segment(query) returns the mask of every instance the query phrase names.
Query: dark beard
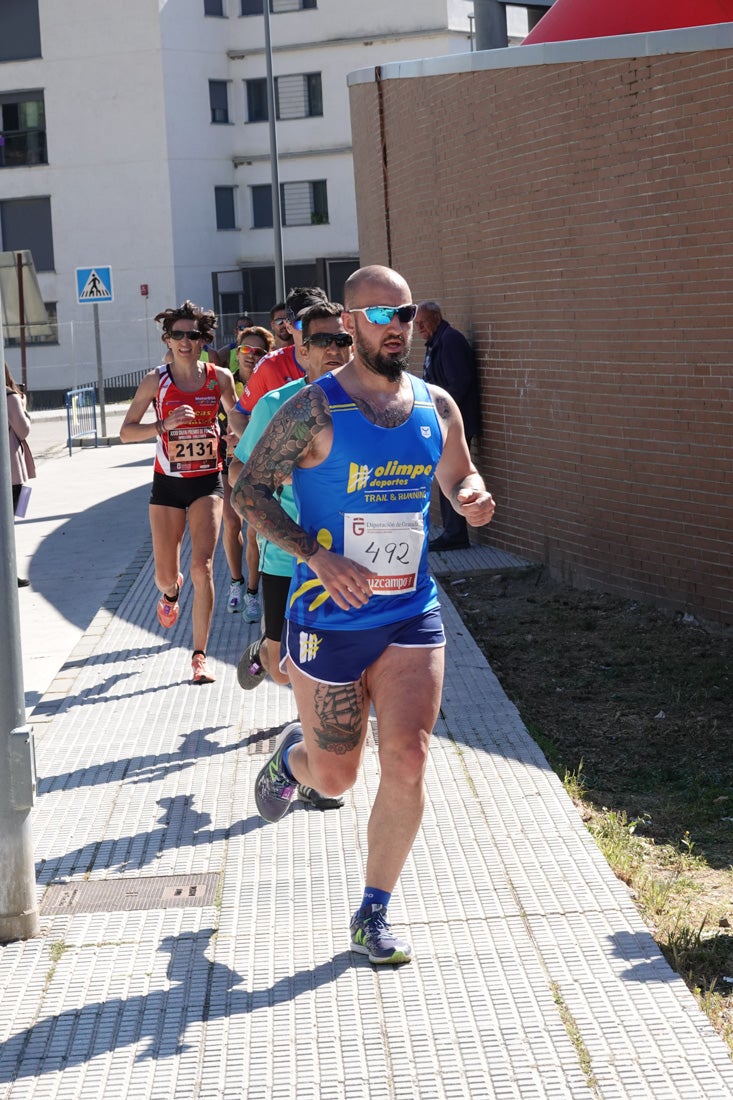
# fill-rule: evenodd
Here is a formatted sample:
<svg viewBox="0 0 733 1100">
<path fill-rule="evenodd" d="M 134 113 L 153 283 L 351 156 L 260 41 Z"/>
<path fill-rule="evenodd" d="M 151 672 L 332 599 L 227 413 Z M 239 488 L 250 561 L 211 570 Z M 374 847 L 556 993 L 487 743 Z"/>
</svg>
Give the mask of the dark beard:
<svg viewBox="0 0 733 1100">
<path fill-rule="evenodd" d="M 368 369 L 374 373 L 386 378 L 392 382 L 397 382 L 407 368 L 409 360 L 409 348 L 406 348 L 403 354 L 397 358 L 376 353 L 372 354 L 357 339 L 355 343 L 356 350 L 360 358 Z"/>
</svg>

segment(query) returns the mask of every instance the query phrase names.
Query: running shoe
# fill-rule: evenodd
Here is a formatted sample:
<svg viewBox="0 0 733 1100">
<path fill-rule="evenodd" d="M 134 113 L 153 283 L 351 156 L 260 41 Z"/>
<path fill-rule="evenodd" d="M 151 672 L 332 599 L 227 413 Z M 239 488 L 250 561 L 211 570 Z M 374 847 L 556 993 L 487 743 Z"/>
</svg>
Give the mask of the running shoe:
<svg viewBox="0 0 733 1100">
<path fill-rule="evenodd" d="M 407 941 L 397 938 L 391 933 L 385 906 L 373 904 L 370 911 L 363 909 L 358 910 L 351 919 L 350 929 L 352 950 L 368 955 L 369 961 L 375 964 L 401 964 L 410 962 L 412 957 L 412 949 Z"/>
<path fill-rule="evenodd" d="M 201 685 L 215 682 L 215 678 L 207 669 L 207 664 L 206 655 L 200 652 L 196 652 L 193 656 L 192 661 L 192 681 L 194 684 Z"/>
<path fill-rule="evenodd" d="M 242 610 L 244 589 L 244 580 L 232 581 L 230 584 L 227 606 L 228 613 L 237 613 Z"/>
<path fill-rule="evenodd" d="M 297 793 L 299 800 L 311 805 L 315 808 L 322 811 L 342 808 L 344 804 L 344 799 L 338 796 L 334 797 L 325 796 L 310 786 L 299 784 L 297 788 Z"/>
<path fill-rule="evenodd" d="M 302 741 L 303 735 L 300 723 L 296 721 L 287 725 L 283 731 L 283 737 L 276 751 L 258 774 L 255 784 L 255 799 L 258 811 L 265 820 L 272 823 L 279 821 L 286 813 L 295 794 L 297 786 L 296 782 L 282 770 L 281 763 L 284 750 Z"/>
<path fill-rule="evenodd" d="M 173 626 L 177 620 L 179 613 L 180 593 L 183 582 L 183 575 L 179 573 L 177 581 L 178 598 L 175 602 L 171 602 L 163 592 L 160 597 L 157 604 L 157 616 L 160 624 L 165 628 L 169 628 Z"/>
<path fill-rule="evenodd" d="M 266 671 L 260 660 L 260 651 L 265 642 L 264 633 L 258 640 L 250 644 L 245 650 L 240 659 L 237 669 L 237 677 L 240 687 L 244 690 L 251 690 L 257 687 L 267 675 Z"/>
<path fill-rule="evenodd" d="M 246 622 L 253 623 L 260 621 L 262 614 L 261 604 L 259 594 L 246 592 L 244 599 L 244 618 Z"/>
</svg>

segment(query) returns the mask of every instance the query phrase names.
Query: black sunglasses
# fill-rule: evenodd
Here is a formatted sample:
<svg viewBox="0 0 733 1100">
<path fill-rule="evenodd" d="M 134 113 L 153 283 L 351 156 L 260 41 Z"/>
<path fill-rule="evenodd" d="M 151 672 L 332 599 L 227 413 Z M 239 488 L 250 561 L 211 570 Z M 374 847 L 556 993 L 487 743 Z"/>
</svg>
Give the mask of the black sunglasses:
<svg viewBox="0 0 733 1100">
<path fill-rule="evenodd" d="M 345 332 L 333 334 L 322 332 L 318 332 L 307 338 L 303 341 L 304 345 L 312 345 L 324 349 L 333 344 L 338 348 L 350 347 L 353 342 L 351 335 Z"/>
<path fill-rule="evenodd" d="M 188 339 L 191 341 L 196 341 L 201 340 L 204 338 L 202 333 L 197 330 L 182 330 L 174 329 L 169 332 L 169 337 L 175 341 L 180 341 L 184 339 Z"/>
</svg>

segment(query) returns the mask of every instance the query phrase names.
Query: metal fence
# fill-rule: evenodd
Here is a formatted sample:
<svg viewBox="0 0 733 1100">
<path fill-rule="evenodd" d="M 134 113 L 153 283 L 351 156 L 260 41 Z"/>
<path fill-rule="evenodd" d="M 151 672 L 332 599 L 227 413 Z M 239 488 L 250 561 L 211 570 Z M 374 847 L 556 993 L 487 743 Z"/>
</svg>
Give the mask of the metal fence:
<svg viewBox="0 0 733 1100">
<path fill-rule="evenodd" d="M 99 384 L 97 380 L 81 382 L 73 391 L 66 389 L 52 389 L 40 391 L 34 391 L 29 397 L 29 407 L 31 411 L 39 411 L 56 409 L 65 407 L 67 393 L 90 388 L 94 390 L 96 404 L 100 405 Z M 140 382 L 147 372 L 145 368 L 139 370 L 127 372 L 104 380 L 104 394 L 105 404 L 129 401 L 134 395 Z"/>
<path fill-rule="evenodd" d="M 73 389 L 66 392 L 65 399 L 67 422 L 67 442 L 70 457 L 73 453 L 73 446 L 75 441 L 90 437 L 94 437 L 94 445 L 98 447 L 98 436 L 96 410 L 96 391 L 94 386 L 90 385 Z"/>
</svg>

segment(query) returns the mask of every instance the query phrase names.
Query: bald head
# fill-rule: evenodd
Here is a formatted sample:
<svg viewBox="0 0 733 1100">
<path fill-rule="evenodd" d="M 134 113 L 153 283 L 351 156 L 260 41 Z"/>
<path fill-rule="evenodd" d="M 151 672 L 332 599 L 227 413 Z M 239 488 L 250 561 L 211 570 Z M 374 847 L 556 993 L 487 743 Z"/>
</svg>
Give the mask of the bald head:
<svg viewBox="0 0 733 1100">
<path fill-rule="evenodd" d="M 379 265 L 371 265 L 359 269 L 350 276 L 345 285 L 345 309 L 342 319 L 345 328 L 354 340 L 354 363 L 357 367 L 386 378 L 391 382 L 398 382 L 408 363 L 412 332 L 412 323 L 415 308 L 412 304 L 410 289 L 404 278 L 391 268 Z"/>
<path fill-rule="evenodd" d="M 388 267 L 380 265 L 371 265 L 360 268 L 347 279 L 344 290 L 344 301 L 347 309 L 365 305 L 385 304 L 378 300 L 380 291 L 398 291 L 400 295 L 400 304 L 405 304 L 411 302 L 411 293 L 407 282 L 399 273 Z"/>
</svg>

